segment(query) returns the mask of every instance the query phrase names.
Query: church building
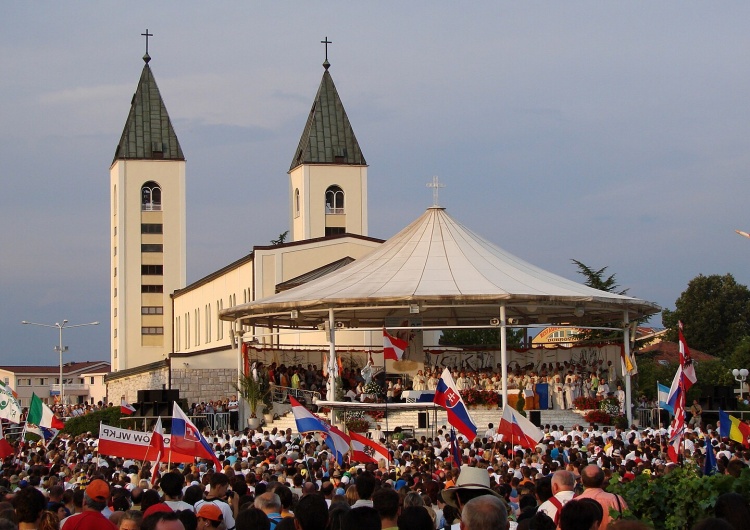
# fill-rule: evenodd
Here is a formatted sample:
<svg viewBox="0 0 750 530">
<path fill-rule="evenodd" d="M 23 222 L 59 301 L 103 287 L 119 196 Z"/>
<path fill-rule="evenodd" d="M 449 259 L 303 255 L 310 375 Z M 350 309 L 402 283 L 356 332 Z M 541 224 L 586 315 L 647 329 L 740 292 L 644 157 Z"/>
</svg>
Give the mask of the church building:
<svg viewBox="0 0 750 530">
<path fill-rule="evenodd" d="M 193 402 L 237 395 L 233 387 L 241 362 L 242 339 L 266 347 L 266 362 L 320 364 L 327 345 L 324 331 L 304 335 L 305 348 L 283 347 L 301 343 L 300 334 L 279 335 L 254 329 L 232 329 L 233 324 L 219 319 L 220 310 L 270 296 L 336 270 L 381 245 L 382 240 L 368 237 L 367 164 L 325 61 L 322 78 L 289 168 L 289 217 L 291 242 L 274 245 L 254 246 L 251 253 L 190 284 L 186 284 L 186 178 L 201 178 L 187 175 L 186 160 L 149 63 L 148 53 L 110 170 L 111 220 L 111 373 L 107 378 L 109 400 L 137 401 L 137 390 L 179 389 L 181 397 Z M 360 346 L 374 338 L 356 332 L 340 334 L 340 345 Z"/>
</svg>

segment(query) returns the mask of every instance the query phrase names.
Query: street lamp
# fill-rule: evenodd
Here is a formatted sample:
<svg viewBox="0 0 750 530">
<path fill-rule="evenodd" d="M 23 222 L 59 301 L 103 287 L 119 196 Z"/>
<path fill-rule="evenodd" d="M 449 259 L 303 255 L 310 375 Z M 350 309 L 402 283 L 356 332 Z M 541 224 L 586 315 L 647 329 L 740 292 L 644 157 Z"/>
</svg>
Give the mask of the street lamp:
<svg viewBox="0 0 750 530">
<path fill-rule="evenodd" d="M 24 325 L 33 325 L 42 327 L 55 328 L 59 330 L 59 346 L 56 346 L 54 350 L 59 352 L 60 384 L 60 403 L 64 408 L 64 393 L 63 370 L 63 353 L 67 351 L 68 347 L 63 345 L 63 329 L 81 327 L 85 326 L 98 325 L 99 321 L 82 324 L 72 325 L 68 325 L 68 320 L 63 320 L 61 325 L 58 321 L 55 325 L 24 321 L 20 322 Z"/>
<path fill-rule="evenodd" d="M 743 386 L 746 380 L 749 373 L 748 369 L 733 369 L 732 374 L 736 381 L 740 383 L 740 401 L 744 400 L 743 399 Z"/>
</svg>

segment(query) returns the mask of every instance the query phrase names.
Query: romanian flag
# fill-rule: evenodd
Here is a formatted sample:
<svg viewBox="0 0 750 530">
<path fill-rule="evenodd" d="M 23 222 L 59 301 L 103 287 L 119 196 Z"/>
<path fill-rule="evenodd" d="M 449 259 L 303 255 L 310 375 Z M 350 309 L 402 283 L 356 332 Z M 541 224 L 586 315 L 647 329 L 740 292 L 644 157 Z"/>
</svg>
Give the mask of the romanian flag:
<svg viewBox="0 0 750 530">
<path fill-rule="evenodd" d="M 748 443 L 748 437 L 750 437 L 750 425 L 731 415 L 720 409 L 719 412 L 720 436 L 728 438 L 733 441 L 739 442 L 746 446 L 750 446 Z"/>
</svg>

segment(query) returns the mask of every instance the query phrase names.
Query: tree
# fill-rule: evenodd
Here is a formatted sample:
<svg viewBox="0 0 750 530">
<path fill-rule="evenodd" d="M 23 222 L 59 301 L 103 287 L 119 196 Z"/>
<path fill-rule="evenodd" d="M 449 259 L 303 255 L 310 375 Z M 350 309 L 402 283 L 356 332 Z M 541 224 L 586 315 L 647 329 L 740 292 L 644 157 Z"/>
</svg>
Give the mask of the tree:
<svg viewBox="0 0 750 530">
<path fill-rule="evenodd" d="M 453 346 L 478 346 L 499 347 L 500 343 L 500 328 L 482 328 L 478 329 L 449 329 L 443 330 L 438 344 Z M 520 346 L 523 338 L 523 330 L 506 328 L 507 349 L 512 349 Z"/>
<path fill-rule="evenodd" d="M 278 238 L 270 241 L 271 245 L 275 245 L 273 246 L 284 244 L 288 235 L 289 231 L 288 230 L 284 232 L 280 234 L 279 234 Z"/>
<path fill-rule="evenodd" d="M 605 277 L 608 266 L 596 270 L 575 259 L 571 259 L 571 262 L 575 264 L 578 268 L 577 272 L 585 277 L 585 285 L 603 291 L 622 295 L 626 295 L 629 289 L 617 290 L 621 287 L 617 284 L 615 273 Z M 597 343 L 620 341 L 622 337 L 621 333 L 617 331 L 595 330 L 586 330 L 579 335 L 580 342 Z M 622 323 L 618 321 L 604 324 L 600 327 L 621 327 Z M 637 321 L 639 324 L 647 321 L 649 317 L 646 317 Z"/>
<path fill-rule="evenodd" d="M 666 340 L 677 341 L 677 321 L 682 321 L 684 328 L 684 334 L 689 345 L 694 348 L 726 359 L 734 352 L 744 338 L 750 335 L 750 290 L 745 286 L 737 283 L 731 274 L 705 276 L 701 274 L 689 282 L 687 289 L 682 293 L 675 303 L 675 311 L 663 310 L 662 319 L 665 326 L 670 329 Z"/>
</svg>

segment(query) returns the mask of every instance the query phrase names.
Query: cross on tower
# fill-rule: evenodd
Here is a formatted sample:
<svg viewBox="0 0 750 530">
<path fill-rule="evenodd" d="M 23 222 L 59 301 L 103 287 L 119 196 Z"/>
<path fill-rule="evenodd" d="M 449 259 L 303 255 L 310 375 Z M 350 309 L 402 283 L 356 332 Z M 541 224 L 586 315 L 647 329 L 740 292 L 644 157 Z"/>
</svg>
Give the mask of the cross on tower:
<svg viewBox="0 0 750 530">
<path fill-rule="evenodd" d="M 437 176 L 433 176 L 431 183 L 427 183 L 425 187 L 433 188 L 433 206 L 435 207 L 439 206 L 439 189 L 445 187 L 445 184 L 440 184 Z"/>
<path fill-rule="evenodd" d="M 146 38 L 146 55 L 148 55 L 148 38 L 151 36 L 153 36 L 153 34 L 150 34 L 148 29 L 146 29 L 146 33 L 140 35 L 147 37 Z"/>
<path fill-rule="evenodd" d="M 323 64 L 323 65 L 326 70 L 329 68 L 330 64 L 328 60 L 327 53 L 328 44 L 330 44 L 333 42 L 328 40 L 327 36 L 326 36 L 324 41 L 320 41 L 325 45 L 325 60 Z"/>
</svg>

